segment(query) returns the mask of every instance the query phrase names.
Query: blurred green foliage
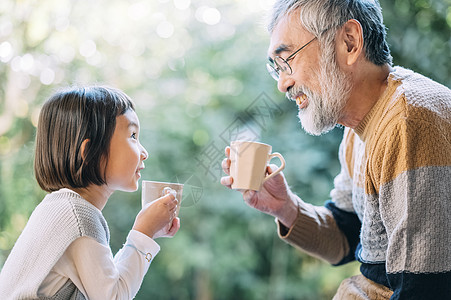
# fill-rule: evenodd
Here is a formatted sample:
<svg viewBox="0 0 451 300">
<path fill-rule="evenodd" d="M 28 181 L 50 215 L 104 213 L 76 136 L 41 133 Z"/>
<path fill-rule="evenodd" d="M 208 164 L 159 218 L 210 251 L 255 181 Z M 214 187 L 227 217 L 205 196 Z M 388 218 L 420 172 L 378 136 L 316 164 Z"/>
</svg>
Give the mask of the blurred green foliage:
<svg viewBox="0 0 451 300">
<path fill-rule="evenodd" d="M 297 120 L 297 108 L 276 90 L 275 82 L 265 73 L 266 49 L 269 39 L 264 27 L 264 10 L 270 6 L 270 1 L 219 0 L 212 3 L 200 0 L 121 1 L 113 0 L 70 1 L 66 0 L 1 0 L 0 6 L 0 266 L 2 265 L 33 209 L 44 196 L 33 178 L 33 145 L 36 121 L 40 106 L 56 87 L 79 83 L 105 83 L 124 90 L 135 100 L 142 127 L 141 139 L 150 154 L 143 175 L 143 179 L 185 182 L 187 187 L 180 212 L 182 228 L 173 239 L 159 239 L 162 248 L 145 278 L 137 299 L 330 299 L 342 279 L 358 272 L 357 263 L 334 267 L 298 251 L 278 239 L 274 219 L 246 206 L 238 193 L 223 188 L 219 183 L 221 172 L 219 166 L 227 140 L 237 123 L 283 154 L 287 162 L 284 173 L 292 189 L 306 201 L 320 205 L 328 198 L 334 176 L 338 173 L 337 151 L 342 132 L 340 127 L 321 137 L 312 137 L 302 132 Z M 451 87 L 451 0 L 382 0 L 382 6 L 394 63 L 413 69 Z M 122 245 L 140 207 L 140 191 L 133 193 L 116 192 L 103 210 L 111 231 L 111 247 L 115 253 Z M 252 106 L 263 103 L 271 105 L 264 113 Z"/>
</svg>

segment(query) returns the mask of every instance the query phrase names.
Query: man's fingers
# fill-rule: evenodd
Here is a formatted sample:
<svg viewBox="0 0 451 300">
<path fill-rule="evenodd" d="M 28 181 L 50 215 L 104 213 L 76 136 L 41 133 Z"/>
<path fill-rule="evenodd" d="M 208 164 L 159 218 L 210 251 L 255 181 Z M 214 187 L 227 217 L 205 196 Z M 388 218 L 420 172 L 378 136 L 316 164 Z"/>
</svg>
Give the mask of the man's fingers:
<svg viewBox="0 0 451 300">
<path fill-rule="evenodd" d="M 231 150 L 230 146 L 227 146 L 225 149 L 225 154 L 227 158 L 230 158 L 230 150 Z"/>
<path fill-rule="evenodd" d="M 245 190 L 243 193 L 243 197 L 244 201 L 250 205 L 250 201 L 254 196 L 256 193 L 256 191 L 252 190 Z"/>
<path fill-rule="evenodd" d="M 278 166 L 274 164 L 271 164 L 267 166 L 267 170 L 268 174 L 271 174 L 278 169 Z"/>
<path fill-rule="evenodd" d="M 231 188 L 231 184 L 233 183 L 233 178 L 230 176 L 224 176 L 223 178 L 222 176 L 220 183 L 221 181 L 221 184 L 227 187 Z"/>
<path fill-rule="evenodd" d="M 226 158 L 224 158 L 221 164 L 222 166 L 223 171 L 228 175 L 230 174 L 230 166 L 231 162 L 230 159 Z"/>
</svg>

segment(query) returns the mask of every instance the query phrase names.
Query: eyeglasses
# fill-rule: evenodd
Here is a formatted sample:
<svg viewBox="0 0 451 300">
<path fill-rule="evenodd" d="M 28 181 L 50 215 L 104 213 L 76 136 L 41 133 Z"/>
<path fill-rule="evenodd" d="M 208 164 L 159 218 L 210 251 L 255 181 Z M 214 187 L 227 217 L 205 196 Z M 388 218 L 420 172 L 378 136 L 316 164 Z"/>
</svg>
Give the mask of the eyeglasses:
<svg viewBox="0 0 451 300">
<path fill-rule="evenodd" d="M 293 74 L 291 67 L 288 62 L 289 61 L 293 59 L 294 59 L 295 55 L 298 53 L 316 39 L 316 37 L 314 37 L 314 38 L 294 52 L 288 57 L 285 59 L 279 56 L 275 56 L 273 61 L 272 63 L 268 63 L 267 62 L 266 67 L 270 75 L 277 81 L 279 80 L 281 71 L 282 72 L 284 72 L 289 75 Z"/>
</svg>

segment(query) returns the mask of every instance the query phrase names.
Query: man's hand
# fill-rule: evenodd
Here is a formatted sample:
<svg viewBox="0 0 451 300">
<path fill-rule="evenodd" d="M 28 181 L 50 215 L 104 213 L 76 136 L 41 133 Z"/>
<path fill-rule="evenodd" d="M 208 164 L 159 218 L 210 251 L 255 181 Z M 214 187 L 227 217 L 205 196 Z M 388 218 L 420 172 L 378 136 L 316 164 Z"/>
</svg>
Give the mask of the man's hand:
<svg viewBox="0 0 451 300">
<path fill-rule="evenodd" d="M 264 183 L 260 191 L 247 190 L 241 191 L 245 203 L 254 208 L 265 213 L 278 218 L 280 222 L 287 227 L 291 227 L 296 219 L 298 212 L 297 205 L 299 198 L 291 192 L 282 172 L 265 182 Z M 226 147 L 225 151 L 226 157 L 222 162 L 222 167 L 225 173 L 228 175 L 221 178 L 221 184 L 229 188 L 233 182 L 233 179 L 230 175 L 230 147 Z M 277 165 L 271 165 L 267 167 L 267 172 L 270 174 L 277 169 Z"/>
</svg>

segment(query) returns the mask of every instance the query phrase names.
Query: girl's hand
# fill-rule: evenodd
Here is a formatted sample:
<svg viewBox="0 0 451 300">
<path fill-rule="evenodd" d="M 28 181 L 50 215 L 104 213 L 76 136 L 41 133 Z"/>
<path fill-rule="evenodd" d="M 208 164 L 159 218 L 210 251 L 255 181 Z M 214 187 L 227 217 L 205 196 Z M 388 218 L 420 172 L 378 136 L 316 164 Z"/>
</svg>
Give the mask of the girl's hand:
<svg viewBox="0 0 451 300">
<path fill-rule="evenodd" d="M 180 219 L 176 218 L 176 214 L 178 202 L 175 191 L 171 190 L 168 194 L 149 203 L 138 213 L 134 224 L 133 229 L 141 232 L 152 238 L 165 237 L 173 237 L 180 228 Z"/>
<path fill-rule="evenodd" d="M 177 232 L 180 228 L 180 219 L 177 217 L 175 217 L 170 224 L 167 225 L 162 229 L 154 234 L 153 238 L 164 237 L 173 237 Z"/>
</svg>

